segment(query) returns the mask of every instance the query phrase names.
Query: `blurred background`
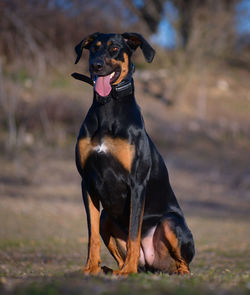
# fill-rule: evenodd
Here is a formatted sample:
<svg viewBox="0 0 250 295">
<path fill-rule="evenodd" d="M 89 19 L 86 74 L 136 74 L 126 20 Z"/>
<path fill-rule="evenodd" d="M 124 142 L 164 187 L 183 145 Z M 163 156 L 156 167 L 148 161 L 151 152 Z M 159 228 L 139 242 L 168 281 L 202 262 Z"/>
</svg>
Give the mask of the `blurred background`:
<svg viewBox="0 0 250 295">
<path fill-rule="evenodd" d="M 164 119 L 177 110 L 182 120 L 192 119 L 190 129 L 199 129 L 202 123 L 211 127 L 211 132 L 217 133 L 217 129 L 225 131 L 234 136 L 240 133 L 246 134 L 249 130 L 249 74 L 250 56 L 249 52 L 250 40 L 250 1 L 242 0 L 201 1 L 197 0 L 179 1 L 139 1 L 125 0 L 121 1 L 47 0 L 2 0 L 0 6 L 0 19 L 1 41 L 0 45 L 1 125 L 1 147 L 4 152 L 17 147 L 31 146 L 41 140 L 45 143 L 63 143 L 72 136 L 74 138 L 79 127 L 80 117 L 84 115 L 84 103 L 88 106 L 91 100 L 90 89 L 85 85 L 75 81 L 70 77 L 70 73 L 75 70 L 87 73 L 88 51 L 79 66 L 73 66 L 75 55 L 73 48 L 82 38 L 95 31 L 112 32 L 136 31 L 144 35 L 158 51 L 153 65 L 147 65 L 139 51 L 135 57 L 138 99 L 145 94 L 151 99 L 150 103 L 160 102 Z"/>
<path fill-rule="evenodd" d="M 0 208 L 0 261 L 0 276 L 7 278 L 52 274 L 77 269 L 85 256 L 87 239 L 84 212 L 81 199 L 80 180 L 74 164 L 74 145 L 81 124 L 92 101 L 92 87 L 70 77 L 72 72 L 88 73 L 88 51 L 84 52 L 80 64 L 74 65 L 75 57 L 74 46 L 89 34 L 97 31 L 122 33 L 127 31 L 141 33 L 157 51 L 153 64 L 146 63 L 139 48 L 134 55 L 136 97 L 144 116 L 147 129 L 166 161 L 174 190 L 187 217 L 187 221 L 194 233 L 198 250 L 193 269 L 207 277 L 207 265 L 214 275 L 223 274 L 225 280 L 240 269 L 242 276 L 233 278 L 227 284 L 235 286 L 246 279 L 247 263 L 246 256 L 250 244 L 247 232 L 249 218 L 250 178 L 250 0 L 167 0 L 124 0 L 120 1 L 114 0 L 0 0 Z M 105 252 L 103 262 L 111 263 L 111 257 Z"/>
</svg>

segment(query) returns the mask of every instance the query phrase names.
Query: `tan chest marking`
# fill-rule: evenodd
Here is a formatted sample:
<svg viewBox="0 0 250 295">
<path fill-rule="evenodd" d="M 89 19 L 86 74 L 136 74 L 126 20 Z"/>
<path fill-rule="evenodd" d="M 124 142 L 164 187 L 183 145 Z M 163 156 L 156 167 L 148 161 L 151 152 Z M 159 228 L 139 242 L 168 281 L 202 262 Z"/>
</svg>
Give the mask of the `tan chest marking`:
<svg viewBox="0 0 250 295">
<path fill-rule="evenodd" d="M 109 153 L 113 155 L 123 166 L 128 172 L 129 170 L 130 172 L 135 152 L 134 146 L 130 144 L 127 140 L 118 138 L 113 138 L 106 136 L 99 144 L 95 139 L 91 140 L 90 138 L 84 138 L 79 140 L 78 146 L 80 158 L 81 166 L 83 168 L 87 159 L 90 154 L 94 152 L 101 153 Z"/>
<path fill-rule="evenodd" d="M 134 146 L 130 144 L 127 140 L 121 139 L 118 138 L 114 139 L 110 137 L 104 137 L 104 142 L 107 147 L 108 152 L 110 152 L 123 166 L 127 171 L 130 171 L 131 169 L 132 164 L 135 152 L 135 150 Z"/>
</svg>

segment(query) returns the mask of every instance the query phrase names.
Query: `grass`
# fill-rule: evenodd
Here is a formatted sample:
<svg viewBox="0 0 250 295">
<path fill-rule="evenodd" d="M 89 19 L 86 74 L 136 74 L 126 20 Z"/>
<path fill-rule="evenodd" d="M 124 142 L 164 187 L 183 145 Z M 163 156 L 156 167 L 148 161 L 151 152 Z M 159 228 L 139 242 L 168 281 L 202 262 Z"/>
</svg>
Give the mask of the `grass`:
<svg viewBox="0 0 250 295">
<path fill-rule="evenodd" d="M 249 286 L 247 284 L 245 278 L 240 278 L 240 283 L 237 288 L 233 287 L 223 288 L 218 284 L 214 284 L 216 274 L 211 271 L 207 275 L 203 274 L 196 274 L 186 277 L 169 276 L 165 274 L 161 275 L 157 275 L 149 273 L 132 275 L 125 279 L 123 278 L 114 278 L 110 276 L 89 277 L 85 277 L 78 273 L 71 274 L 70 277 L 66 276 L 62 277 L 58 276 L 52 280 L 47 278 L 46 279 L 23 283 L 22 285 L 12 289 L 13 294 L 92 294 L 90 293 L 99 294 L 146 294 L 175 294 L 179 295 L 184 294 L 233 294 L 237 292 L 239 294 L 246 294 Z M 231 286 L 230 282 L 233 278 L 233 274 L 225 273 L 227 274 L 223 274 L 223 282 L 227 283 Z"/>
<path fill-rule="evenodd" d="M 166 292 L 170 294 L 233 294 L 248 294 L 250 286 L 249 263 L 248 253 L 250 241 L 247 237 L 248 229 L 248 220 L 235 221 L 230 219 L 212 219 L 204 217 L 187 216 L 188 222 L 194 234 L 196 243 L 196 256 L 191 265 L 192 274 L 188 276 L 171 276 L 164 274 L 143 273 L 130 276 L 126 279 L 103 275 L 95 277 L 89 277 L 82 275 L 81 271 L 86 255 L 87 240 L 86 235 L 86 223 L 83 217 L 84 213 L 79 195 L 79 200 L 63 200 L 59 198 L 55 201 L 37 199 L 13 200 L 5 199 L 0 210 L 0 216 L 4 218 L 5 235 L 1 229 L 0 252 L 1 263 L 0 270 L 1 294 L 95 294 L 129 294 L 133 293 L 138 294 L 162 294 Z M 103 264 L 116 267 L 111 257 L 103 245 L 102 250 Z M 58 218 L 62 213 L 63 219 Z"/>
</svg>

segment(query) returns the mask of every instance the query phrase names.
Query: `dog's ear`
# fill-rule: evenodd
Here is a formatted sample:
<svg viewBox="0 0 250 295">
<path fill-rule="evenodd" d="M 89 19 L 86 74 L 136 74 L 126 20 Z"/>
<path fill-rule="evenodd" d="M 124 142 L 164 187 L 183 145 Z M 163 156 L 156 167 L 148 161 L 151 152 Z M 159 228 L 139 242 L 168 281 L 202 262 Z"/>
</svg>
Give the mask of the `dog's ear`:
<svg viewBox="0 0 250 295">
<path fill-rule="evenodd" d="M 132 50 L 136 50 L 138 46 L 142 49 L 143 54 L 145 58 L 148 63 L 151 63 L 154 57 L 155 53 L 155 51 L 150 45 L 142 36 L 142 35 L 135 33 L 126 33 L 128 32 L 124 33 L 123 32 L 122 36 L 125 40 L 127 44 Z"/>
<path fill-rule="evenodd" d="M 100 33 L 96 32 L 97 33 L 94 33 L 84 38 L 80 43 L 75 46 L 75 51 L 77 55 L 77 57 L 75 63 L 76 65 L 80 59 L 82 54 L 82 51 L 85 47 L 85 49 L 89 49 L 91 45 L 92 42 L 98 37 Z"/>
</svg>

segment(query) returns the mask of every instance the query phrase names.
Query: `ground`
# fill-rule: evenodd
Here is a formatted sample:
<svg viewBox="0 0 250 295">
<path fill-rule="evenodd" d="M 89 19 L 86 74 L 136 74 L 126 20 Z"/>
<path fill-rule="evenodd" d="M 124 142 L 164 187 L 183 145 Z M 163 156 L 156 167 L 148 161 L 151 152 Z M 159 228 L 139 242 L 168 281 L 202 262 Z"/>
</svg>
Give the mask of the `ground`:
<svg viewBox="0 0 250 295">
<path fill-rule="evenodd" d="M 129 294 L 133 293 L 140 294 L 205 294 L 250 294 L 249 252 L 250 246 L 249 223 L 250 168 L 249 164 L 250 138 L 239 127 L 239 132 L 230 132 L 225 128 L 213 123 L 191 118 L 187 115 L 186 120 L 181 120 L 175 109 L 166 107 L 159 101 L 146 97 L 138 99 L 143 111 L 149 132 L 166 161 L 172 185 L 194 236 L 196 247 L 196 255 L 191 265 L 191 275 L 183 276 L 150 273 L 133 275 L 125 279 L 102 275 L 95 277 L 84 276 L 81 272 L 87 255 L 87 230 L 85 213 L 81 198 L 80 181 L 74 162 L 74 140 L 70 140 L 66 144 L 46 146 L 39 142 L 25 148 L 17 148 L 0 158 L 0 193 L 1 197 L 0 216 L 0 294 L 91 294 Z M 102 245 L 102 264 L 115 268 L 117 264 Z"/>
</svg>

